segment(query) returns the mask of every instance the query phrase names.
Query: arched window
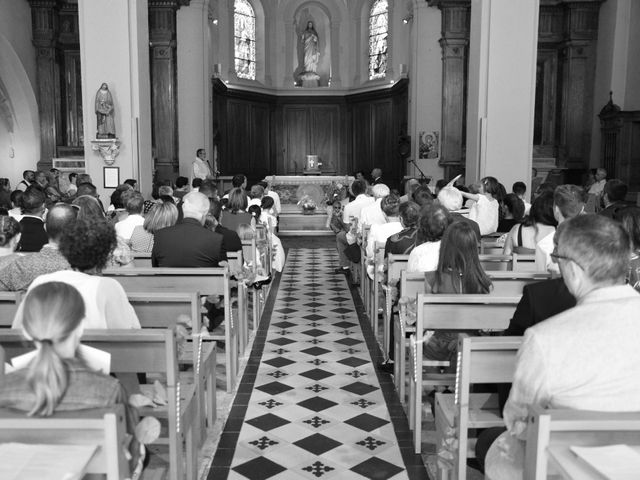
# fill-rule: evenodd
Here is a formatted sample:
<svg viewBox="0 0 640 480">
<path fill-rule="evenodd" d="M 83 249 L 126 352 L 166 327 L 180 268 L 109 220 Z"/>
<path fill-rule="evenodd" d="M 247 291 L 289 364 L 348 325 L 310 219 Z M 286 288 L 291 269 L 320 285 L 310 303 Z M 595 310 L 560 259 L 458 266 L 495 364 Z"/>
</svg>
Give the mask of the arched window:
<svg viewBox="0 0 640 480">
<path fill-rule="evenodd" d="M 236 73 L 239 78 L 254 80 L 256 79 L 256 19 L 254 11 L 250 3 L 246 0 L 234 0 L 234 46 L 235 68 Z"/>
<path fill-rule="evenodd" d="M 375 0 L 371 8 L 369 18 L 369 80 L 380 78 L 384 78 L 386 74 L 387 64 L 388 13 L 388 0 Z"/>
</svg>

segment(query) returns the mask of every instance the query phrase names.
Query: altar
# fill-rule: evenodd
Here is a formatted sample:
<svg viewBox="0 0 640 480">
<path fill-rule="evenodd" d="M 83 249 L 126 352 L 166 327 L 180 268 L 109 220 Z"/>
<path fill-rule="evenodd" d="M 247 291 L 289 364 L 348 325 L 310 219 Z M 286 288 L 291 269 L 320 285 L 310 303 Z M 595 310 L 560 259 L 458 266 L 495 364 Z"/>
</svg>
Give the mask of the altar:
<svg viewBox="0 0 640 480">
<path fill-rule="evenodd" d="M 333 234 L 327 225 L 327 202 L 340 192 L 346 193 L 348 188 L 354 180 L 354 176 L 326 176 L 322 175 L 310 176 L 284 176 L 274 175 L 264 178 L 270 185 L 271 190 L 277 192 L 280 197 L 281 207 L 279 222 L 279 235 L 306 235 L 311 236 L 316 235 Z"/>
</svg>

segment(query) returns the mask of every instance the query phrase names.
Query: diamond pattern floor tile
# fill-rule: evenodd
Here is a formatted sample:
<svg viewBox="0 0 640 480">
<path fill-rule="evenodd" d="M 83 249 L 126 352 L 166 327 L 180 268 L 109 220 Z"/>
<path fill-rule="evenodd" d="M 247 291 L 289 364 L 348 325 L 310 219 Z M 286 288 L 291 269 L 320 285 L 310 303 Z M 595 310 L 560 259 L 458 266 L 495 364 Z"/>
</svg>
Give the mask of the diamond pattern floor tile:
<svg viewBox="0 0 640 480">
<path fill-rule="evenodd" d="M 332 249 L 297 249 L 289 251 L 272 312 L 273 322 L 269 325 L 260 362 L 231 465 L 225 478 L 264 479 L 346 479 L 350 478 L 389 479 L 414 479 L 415 465 L 406 468 L 381 388 L 368 349 L 345 276 L 333 274 L 333 268 L 338 265 L 337 252 Z"/>
</svg>

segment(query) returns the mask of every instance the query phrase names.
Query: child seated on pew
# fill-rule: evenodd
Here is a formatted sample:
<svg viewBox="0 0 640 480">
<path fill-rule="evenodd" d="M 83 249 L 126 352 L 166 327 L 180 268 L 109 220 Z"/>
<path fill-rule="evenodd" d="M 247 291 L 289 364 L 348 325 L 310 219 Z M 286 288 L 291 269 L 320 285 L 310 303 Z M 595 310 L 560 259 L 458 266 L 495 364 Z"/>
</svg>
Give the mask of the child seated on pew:
<svg viewBox="0 0 640 480">
<path fill-rule="evenodd" d="M 487 276 L 482 267 L 479 260 L 476 235 L 472 227 L 467 222 L 454 222 L 446 229 L 442 239 L 437 270 L 425 273 L 425 292 L 435 294 L 488 294 L 492 287 L 491 281 Z M 457 347 L 458 332 L 437 331 L 427 342 L 423 350 L 425 357 L 431 360 L 444 361 L 450 361 L 450 366 L 445 370 L 455 372 L 456 363 L 455 359 Z"/>
<path fill-rule="evenodd" d="M 138 419 L 136 411 L 128 405 L 125 390 L 117 379 L 91 369 L 77 354 L 83 331 L 83 320 L 86 313 L 84 301 L 77 289 L 68 284 L 60 282 L 49 282 L 37 286 L 28 293 L 24 301 L 22 332 L 27 339 L 33 341 L 36 348 L 36 354 L 27 367 L 7 374 L 0 386 L 0 406 L 23 411 L 29 416 L 50 416 L 59 411 L 70 411 L 124 405 L 127 431 L 132 436 L 128 453 L 131 469 L 141 469 L 145 450 L 134 435 Z"/>
</svg>

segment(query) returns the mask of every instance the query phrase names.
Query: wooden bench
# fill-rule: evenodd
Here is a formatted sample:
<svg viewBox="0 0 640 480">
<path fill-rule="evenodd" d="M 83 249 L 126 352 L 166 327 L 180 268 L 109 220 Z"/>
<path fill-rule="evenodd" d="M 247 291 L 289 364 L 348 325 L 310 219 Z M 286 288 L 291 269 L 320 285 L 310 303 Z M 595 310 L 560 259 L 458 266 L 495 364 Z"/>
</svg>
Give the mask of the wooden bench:
<svg viewBox="0 0 640 480">
<path fill-rule="evenodd" d="M 405 270 L 408 260 L 408 255 L 389 254 L 384 260 L 384 268 L 386 276 L 386 282 L 380 284 L 385 297 L 385 304 L 383 308 L 383 326 L 382 349 L 385 359 L 389 359 L 389 353 L 392 323 L 393 323 L 393 305 L 397 295 L 394 294 L 394 289 L 398 290 L 401 272 Z"/>
<path fill-rule="evenodd" d="M 73 445 L 94 445 L 98 446 L 86 469 L 87 474 L 105 474 L 107 480 L 121 480 L 130 476 L 128 461 L 125 457 L 125 443 L 126 425 L 123 405 L 118 405 L 110 408 L 59 412 L 49 417 L 28 417 L 26 413 L 0 408 L 0 443 L 14 442 L 28 444 Z"/>
<path fill-rule="evenodd" d="M 82 339 L 82 344 L 107 352 L 111 355 L 111 372 L 126 374 L 138 373 L 159 374 L 166 377 L 167 406 L 154 408 L 146 407 L 138 408 L 141 417 L 150 416 L 167 419 L 168 425 L 168 439 L 169 451 L 169 470 L 171 480 L 181 480 L 185 477 L 193 480 L 197 474 L 197 456 L 195 424 L 198 420 L 195 390 L 195 386 L 182 384 L 179 380 L 178 367 L 178 356 L 175 332 L 169 329 L 161 330 L 150 329 L 134 330 L 113 330 L 85 330 Z M 34 349 L 23 338 L 19 330 L 9 330 L 0 333 L 0 343 L 10 359 Z M 183 468 L 183 452 L 186 468 Z"/>
<path fill-rule="evenodd" d="M 636 447 L 640 446 L 640 412 L 599 412 L 563 409 L 564 410 L 545 410 L 538 407 L 530 408 L 528 422 L 524 474 L 524 480 L 547 480 L 548 470 L 553 469 L 560 472 L 564 478 L 574 478 L 583 480 L 603 478 L 569 451 L 569 446 L 602 446 L 618 444 L 625 444 Z"/>
<path fill-rule="evenodd" d="M 461 333 L 458 341 L 456 384 L 455 394 L 437 393 L 435 397 L 436 445 L 440 448 L 452 442 L 446 440 L 453 436 L 457 441 L 457 446 L 453 441 L 452 455 L 452 469 L 444 468 L 443 462 L 438 462 L 438 479 L 466 479 L 467 458 L 475 457 L 475 439 L 470 440 L 468 434 L 470 429 L 497 427 L 504 425 L 499 407 L 498 394 L 471 393 L 471 385 L 484 384 L 511 383 L 515 369 L 517 352 L 522 342 L 522 337 L 470 337 Z"/>
<path fill-rule="evenodd" d="M 218 295 L 223 297 L 225 314 L 225 335 L 208 335 L 212 340 L 225 342 L 226 384 L 227 392 L 231 391 L 236 380 L 239 360 L 239 339 L 243 337 L 247 324 L 246 318 L 242 318 L 240 308 L 238 319 L 234 318 L 231 305 L 229 272 L 227 268 L 155 268 L 106 269 L 103 274 L 117 280 L 123 287 L 127 293 L 153 292 L 171 294 L 178 289 L 183 292 L 196 292 L 202 295 Z"/>
<path fill-rule="evenodd" d="M 205 429 L 201 427 L 207 424 L 210 429 L 215 424 L 216 414 L 216 347 L 215 342 L 204 342 L 200 333 L 201 305 L 199 293 L 156 293 L 149 292 L 133 293 L 129 292 L 127 296 L 137 315 L 142 328 L 169 329 L 175 328 L 181 316 L 188 318 L 191 322 L 192 336 L 192 342 L 183 345 L 185 351 L 181 354 L 178 362 L 192 364 L 198 407 L 198 421 L 196 427 L 196 434 L 201 443 L 205 438 Z"/>
<path fill-rule="evenodd" d="M 259 253 L 257 241 L 256 241 L 255 237 L 250 240 L 243 240 L 242 243 L 243 247 L 242 256 L 244 262 L 253 273 L 258 273 L 258 265 L 267 262 L 264 274 L 268 275 L 267 271 L 271 269 L 270 254 L 268 261 Z M 248 286 L 248 290 L 251 292 L 252 308 L 253 328 L 256 329 L 259 324 L 266 299 L 265 292 Z"/>
<path fill-rule="evenodd" d="M 151 253 L 141 252 L 137 252 L 133 251 L 133 267 L 138 268 L 145 268 L 152 267 L 151 257 Z"/>
<path fill-rule="evenodd" d="M 409 422 L 413 427 L 415 454 L 421 453 L 422 396 L 423 384 L 436 385 L 455 385 L 455 375 L 440 373 L 424 375 L 423 367 L 447 368 L 449 362 L 423 360 L 423 346 L 425 330 L 465 331 L 474 330 L 503 330 L 507 328 L 510 319 L 521 296 L 500 297 L 489 295 L 447 295 L 419 294 L 416 303 L 416 331 L 411 337 L 409 355 Z"/>
<path fill-rule="evenodd" d="M 6 327 L 10 328 L 13 322 L 14 316 L 23 297 L 23 292 L 0 292 L 0 327 Z"/>
</svg>

